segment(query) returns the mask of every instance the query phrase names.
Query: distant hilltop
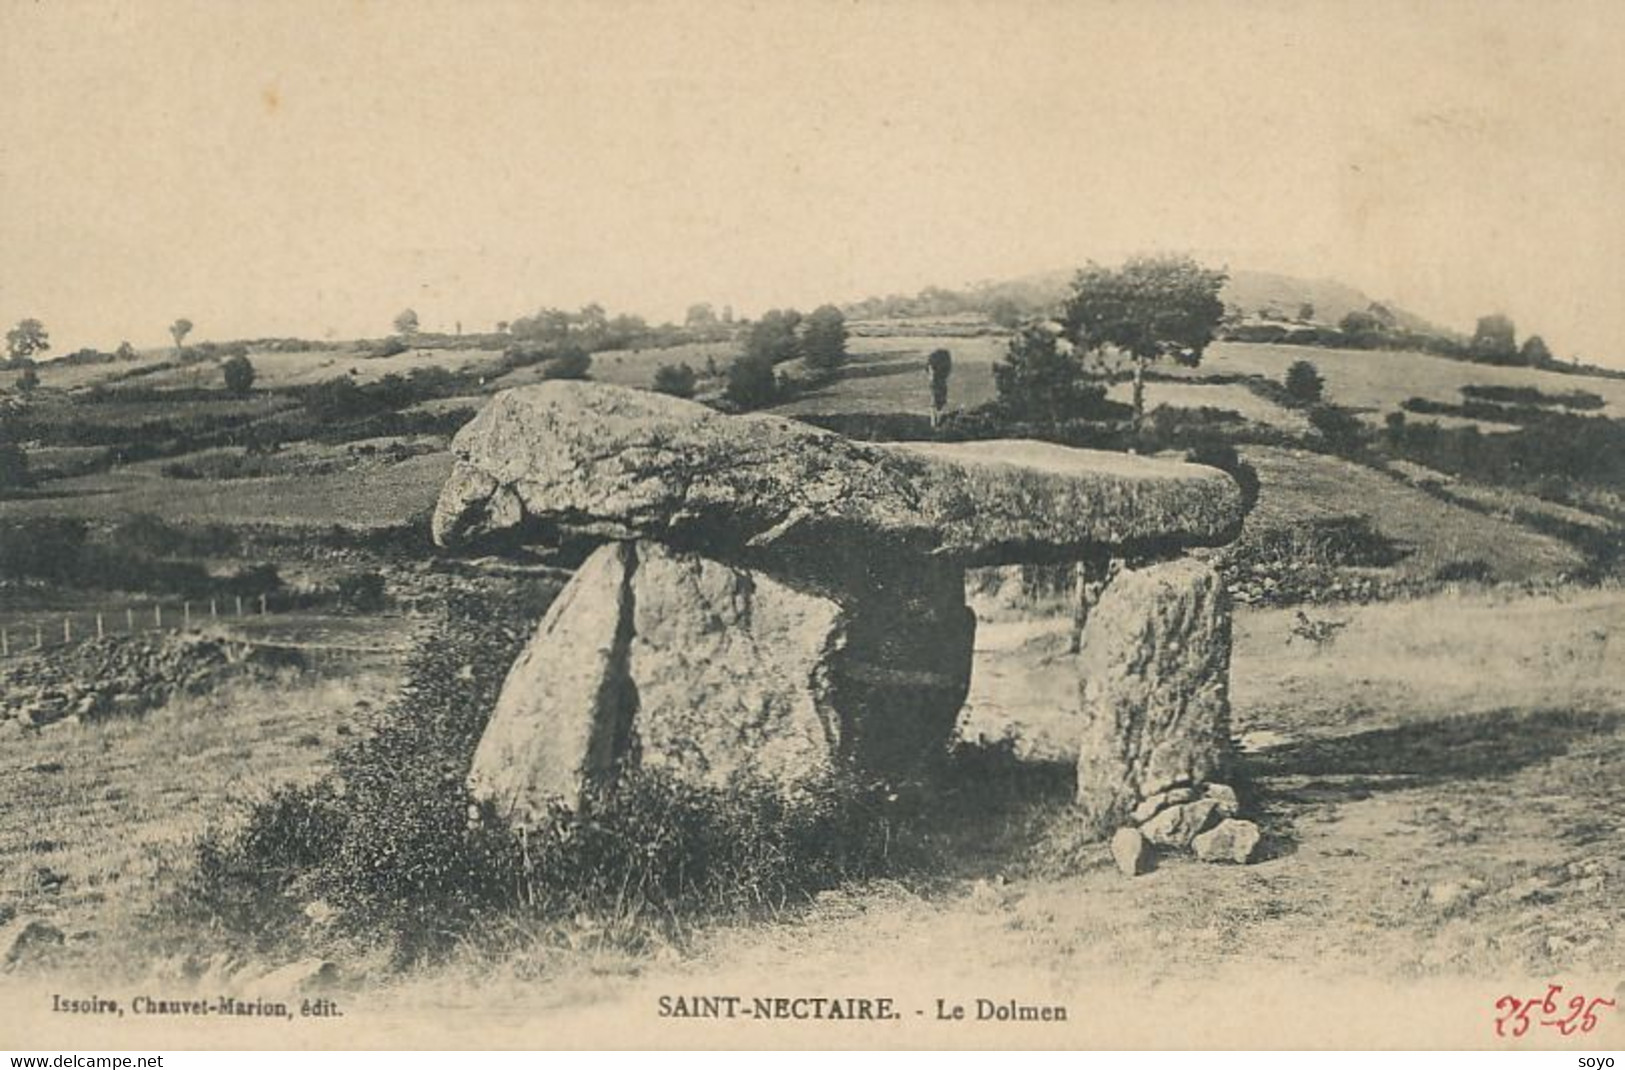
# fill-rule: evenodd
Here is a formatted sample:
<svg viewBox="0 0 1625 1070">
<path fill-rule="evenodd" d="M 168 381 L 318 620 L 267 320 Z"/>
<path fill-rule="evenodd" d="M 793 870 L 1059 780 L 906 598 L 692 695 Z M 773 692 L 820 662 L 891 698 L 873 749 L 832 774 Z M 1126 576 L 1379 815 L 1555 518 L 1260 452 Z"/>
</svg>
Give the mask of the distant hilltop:
<svg viewBox="0 0 1625 1070">
<path fill-rule="evenodd" d="M 1239 319 L 1337 325 L 1351 312 L 1366 312 L 1375 304 L 1387 309 L 1396 325 L 1410 331 L 1446 336 L 1457 334 L 1389 302 L 1377 302 L 1359 289 L 1334 279 L 1311 279 L 1270 272 L 1232 269 L 1221 296 Z M 871 297 L 845 305 L 843 311 L 853 318 L 887 318 L 903 316 L 937 316 L 980 311 L 995 319 L 1020 318 L 1057 308 L 1067 295 L 1077 268 L 1031 274 L 1007 280 L 981 282 L 959 290 L 928 286 L 917 294 Z"/>
</svg>

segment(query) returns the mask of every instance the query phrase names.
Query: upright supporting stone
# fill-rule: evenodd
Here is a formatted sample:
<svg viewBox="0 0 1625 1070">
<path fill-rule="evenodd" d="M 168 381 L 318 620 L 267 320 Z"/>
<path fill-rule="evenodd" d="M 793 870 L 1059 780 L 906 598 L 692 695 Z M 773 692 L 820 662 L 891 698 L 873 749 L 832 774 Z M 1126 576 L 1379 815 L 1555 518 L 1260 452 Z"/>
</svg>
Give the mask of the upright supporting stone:
<svg viewBox="0 0 1625 1070">
<path fill-rule="evenodd" d="M 840 646 L 844 625 L 841 608 L 829 599 L 798 592 L 768 577 L 648 543 L 638 543 L 626 672 L 638 700 L 631 741 L 642 767 L 661 770 L 689 783 L 723 789 L 744 778 L 765 781 L 789 791 L 831 773 L 844 730 L 829 689 L 829 660 Z"/>
<path fill-rule="evenodd" d="M 815 575 L 776 575 L 642 542 L 609 544 L 594 553 L 561 594 L 510 673 L 476 752 L 469 779 L 472 792 L 517 825 L 533 824 L 553 802 L 577 808 L 588 791 L 630 766 L 658 771 L 691 785 L 724 789 L 747 781 L 768 785 L 791 798 L 842 768 L 895 781 L 942 754 L 968 687 L 975 626 L 956 570 L 930 562 L 886 568 L 873 577 L 821 563 Z"/>
<path fill-rule="evenodd" d="M 1108 585 L 1090 615 L 1084 634 L 1080 663 L 1082 733 L 1077 773 L 1077 801 L 1090 828 L 1103 836 L 1125 822 L 1140 799 L 1175 786 L 1223 779 L 1230 746 L 1228 673 L 1231 643 L 1229 610 L 1224 586 L 1212 567 L 1190 558 L 1119 572 Z"/>
<path fill-rule="evenodd" d="M 476 799 L 491 803 L 501 816 L 520 825 L 534 824 L 553 801 L 576 807 L 585 791 L 609 773 L 618 751 L 624 750 L 634 700 L 624 685 L 633 549 L 627 544 L 609 544 L 597 551 L 556 598 L 528 645 L 512 666 L 473 759 L 468 785 Z"/>
</svg>

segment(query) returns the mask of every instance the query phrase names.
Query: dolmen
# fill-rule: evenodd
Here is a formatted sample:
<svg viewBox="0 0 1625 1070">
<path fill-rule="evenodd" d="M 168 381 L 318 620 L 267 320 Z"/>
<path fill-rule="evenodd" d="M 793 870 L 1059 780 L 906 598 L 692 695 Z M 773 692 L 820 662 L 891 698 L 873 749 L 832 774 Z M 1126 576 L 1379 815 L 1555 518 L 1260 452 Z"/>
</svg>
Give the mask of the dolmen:
<svg viewBox="0 0 1625 1070">
<path fill-rule="evenodd" d="M 1182 551 L 1234 539 L 1243 516 L 1240 490 L 1225 472 L 1191 463 L 1014 441 L 868 444 L 770 414 L 726 415 L 688 400 L 602 384 L 558 380 L 501 393 L 454 438 L 455 465 L 434 510 L 433 538 L 448 549 L 585 546 L 591 550 L 509 672 L 468 777 L 474 794 L 518 826 L 534 822 L 552 806 L 579 807 L 587 794 L 628 768 L 656 769 L 696 786 L 726 788 L 748 781 L 766 783 L 790 798 L 837 774 L 900 782 L 924 774 L 945 749 L 969 687 L 976 621 L 965 600 L 965 571 L 975 566 L 1110 559 L 1150 564 L 1114 571 L 1089 613 L 1083 636 L 1078 803 L 1088 825 L 1102 836 L 1124 824 L 1145 801 L 1220 779 L 1230 744 L 1228 713 L 1229 613 L 1215 571 Z"/>
</svg>

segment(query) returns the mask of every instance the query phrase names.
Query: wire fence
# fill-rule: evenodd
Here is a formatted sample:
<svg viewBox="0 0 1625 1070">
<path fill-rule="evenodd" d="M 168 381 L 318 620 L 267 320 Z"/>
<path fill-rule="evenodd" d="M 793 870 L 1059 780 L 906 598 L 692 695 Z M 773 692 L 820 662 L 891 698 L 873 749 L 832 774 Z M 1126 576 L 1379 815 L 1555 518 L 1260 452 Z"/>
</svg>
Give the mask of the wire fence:
<svg viewBox="0 0 1625 1070">
<path fill-rule="evenodd" d="M 399 646 L 347 642 L 313 641 L 311 635 L 288 636 L 255 633 L 280 630 L 277 625 L 293 621 L 313 624 L 312 614 L 297 609 L 279 615 L 279 606 L 263 597 L 232 597 L 194 600 L 154 600 L 122 605 L 72 609 L 0 611 L 0 659 L 30 654 L 94 639 L 162 632 L 184 632 L 218 625 L 229 628 L 234 638 L 244 642 L 351 653 L 390 653 Z M 327 630 L 305 627 L 300 632 Z"/>
</svg>

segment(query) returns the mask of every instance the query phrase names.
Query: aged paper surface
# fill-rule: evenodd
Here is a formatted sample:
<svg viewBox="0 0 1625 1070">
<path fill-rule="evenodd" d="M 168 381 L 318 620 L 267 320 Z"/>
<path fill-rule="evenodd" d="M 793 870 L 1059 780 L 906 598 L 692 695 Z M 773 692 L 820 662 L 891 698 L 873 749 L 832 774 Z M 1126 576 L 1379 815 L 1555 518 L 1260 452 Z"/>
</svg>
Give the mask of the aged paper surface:
<svg viewBox="0 0 1625 1070">
<path fill-rule="evenodd" d="M 21 1051 L 241 1048 L 1615 1048 L 1625 979 L 1619 779 L 1625 700 L 1618 421 L 1625 418 L 1623 8 L 1611 3 L 712 3 L 7 3 L 0 6 L 0 316 L 9 332 L 0 377 L 0 926 L 0 1046 Z M 579 348 L 592 396 L 688 373 L 686 392 L 868 439 L 999 438 L 972 423 L 1022 322 L 1054 318 L 1078 268 L 1177 253 L 1227 273 L 1224 326 L 1199 365 L 1152 361 L 1142 386 L 1160 459 L 1080 461 L 1092 506 L 1062 492 L 1075 463 L 1008 441 L 971 460 L 750 436 L 682 407 L 654 440 L 637 437 L 642 402 L 570 400 L 576 430 L 519 413 L 453 464 L 450 436 L 503 389 L 554 380 Z M 598 825 L 474 853 L 460 814 L 471 759 L 490 781 L 572 776 L 529 756 L 579 736 L 582 768 L 616 748 L 708 778 L 729 763 L 782 776 L 885 735 L 841 706 L 860 691 L 894 726 L 955 714 L 955 757 L 797 838 L 760 811 L 666 868 L 633 864 L 694 830 L 656 804 L 585 850 Z M 1234 819 L 1258 846 L 1159 844 L 1155 869 L 1129 878 L 1088 821 L 1091 738 L 1206 833 Z M 845 366 L 738 403 L 728 368 L 772 309 L 844 308 Z M 1173 557 L 1217 567 L 1218 586 L 1163 611 L 1109 593 Z M 1225 712 L 1223 774 L 1188 739 L 1161 740 L 1191 767 L 1152 785 L 1140 738 Z M 637 563 L 597 587 L 570 577 L 604 538 L 637 539 Z M 1083 729 L 1105 681 L 1170 714 Z M 563 638 L 506 676 L 546 605 Z M 519 725 L 469 758 L 498 692 Z M 705 714 L 732 702 L 761 716 L 726 740 Z M 1125 427 L 1135 389 L 1123 364 L 1107 396 Z M 682 870 L 711 900 L 646 888 Z M 1289 365 L 1315 363 L 1314 399 L 1293 396 Z M 1110 627 L 1151 637 L 1114 660 Z M 1104 608 L 1077 652 L 1080 599 Z M 955 624 L 963 568 L 975 635 Z M 813 361 L 810 316 L 786 328 Z M 932 350 L 953 352 L 933 403 Z M 442 790 L 458 814 L 415 805 Z"/>
</svg>

